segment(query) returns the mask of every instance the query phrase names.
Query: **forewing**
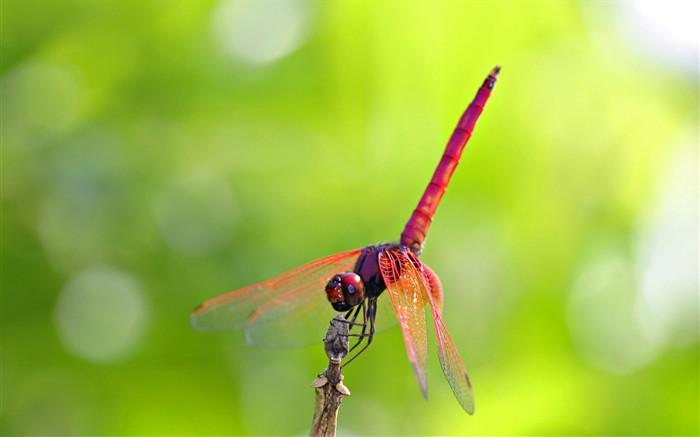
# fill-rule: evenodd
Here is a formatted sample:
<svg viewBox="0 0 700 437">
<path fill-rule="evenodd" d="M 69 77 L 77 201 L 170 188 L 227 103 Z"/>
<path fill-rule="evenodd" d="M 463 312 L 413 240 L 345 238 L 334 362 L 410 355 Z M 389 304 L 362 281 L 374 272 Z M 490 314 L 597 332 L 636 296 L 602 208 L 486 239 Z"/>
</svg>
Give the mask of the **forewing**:
<svg viewBox="0 0 700 437">
<path fill-rule="evenodd" d="M 472 388 L 465 367 L 456 347 L 453 342 L 446 327 L 443 322 L 441 316 L 441 301 L 438 305 L 434 297 L 437 294 L 429 289 L 433 286 L 435 280 L 439 285 L 439 280 L 436 275 L 423 264 L 424 270 L 427 270 L 425 275 L 421 275 L 421 287 L 425 294 L 430 305 L 433 317 L 437 339 L 438 351 L 442 370 L 452 390 L 460 404 L 467 413 L 474 414 L 474 400 Z M 412 264 L 421 262 L 411 253 L 406 254 Z M 440 297 L 442 296 L 441 285 L 440 285 Z"/>
<path fill-rule="evenodd" d="M 199 331 L 218 331 L 234 329 L 245 329 L 246 338 L 249 343 L 267 346 L 294 346 L 322 340 L 327 324 L 335 313 L 325 297 L 324 290 L 326 284 L 333 275 L 345 271 L 352 271 L 362 249 L 350 251 L 322 258 L 268 280 L 212 299 L 199 306 L 191 315 L 192 326 Z M 326 321 L 318 318 L 328 316 Z M 317 324 L 318 332 L 313 328 Z"/>
<path fill-rule="evenodd" d="M 404 253 L 392 250 L 386 250 L 379 253 L 379 267 L 402 331 L 409 359 L 418 380 L 423 396 L 427 398 L 427 338 L 423 294 L 423 286 L 422 273 L 418 271 Z"/>
</svg>

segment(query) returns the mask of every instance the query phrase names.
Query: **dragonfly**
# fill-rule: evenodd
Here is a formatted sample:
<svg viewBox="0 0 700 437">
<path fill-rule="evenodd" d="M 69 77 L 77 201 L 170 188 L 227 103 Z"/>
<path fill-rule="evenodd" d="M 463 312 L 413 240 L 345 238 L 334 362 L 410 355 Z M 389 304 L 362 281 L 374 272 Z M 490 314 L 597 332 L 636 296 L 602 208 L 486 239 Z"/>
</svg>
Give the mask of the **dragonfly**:
<svg viewBox="0 0 700 437">
<path fill-rule="evenodd" d="M 266 346 L 296 346 L 323 338 L 324 320 L 330 320 L 336 312 L 344 313 L 351 327 L 361 331 L 355 335 L 359 338 L 350 351 L 355 353 L 344 365 L 355 359 L 372 343 L 375 333 L 399 322 L 409 360 L 423 395 L 427 400 L 427 384 L 428 340 L 425 308 L 429 307 L 434 325 L 439 359 L 443 373 L 460 405 L 469 415 L 474 413 L 473 390 L 464 364 L 443 320 L 443 292 L 440 280 L 436 273 L 419 259 L 433 218 L 466 145 L 495 85 L 500 69 L 497 65 L 488 75 L 460 119 L 450 138 L 431 180 L 402 232 L 399 242 L 367 246 L 318 259 L 268 280 L 211 299 L 198 306 L 191 315 L 191 326 L 200 331 L 243 330 L 247 343 Z"/>
</svg>

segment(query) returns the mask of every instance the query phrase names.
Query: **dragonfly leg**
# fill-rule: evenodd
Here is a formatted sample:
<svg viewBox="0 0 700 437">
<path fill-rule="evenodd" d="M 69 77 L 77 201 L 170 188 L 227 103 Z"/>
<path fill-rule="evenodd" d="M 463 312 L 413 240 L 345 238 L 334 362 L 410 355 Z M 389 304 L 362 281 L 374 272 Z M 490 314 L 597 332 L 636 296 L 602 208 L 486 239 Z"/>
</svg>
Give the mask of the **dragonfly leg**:
<svg viewBox="0 0 700 437">
<path fill-rule="evenodd" d="M 365 302 L 363 301 L 360 305 L 348 311 L 344 316 L 345 320 L 342 322 L 349 324 L 350 331 L 354 326 L 362 326 L 362 332 L 355 334 L 348 334 L 349 336 L 358 337 L 358 341 L 350 348 L 349 352 L 351 352 L 363 341 L 366 334 L 366 329 L 367 311 Z M 363 319 L 361 323 L 357 323 L 357 319 L 360 313 L 362 310 Z"/>
<path fill-rule="evenodd" d="M 368 301 L 368 307 L 364 314 L 365 322 L 363 325 L 363 330 L 359 341 L 349 350 L 351 351 L 357 347 L 362 342 L 365 337 L 368 339 L 367 343 L 349 359 L 343 364 L 343 368 L 351 362 L 367 349 L 372 342 L 375 331 L 374 320 L 375 322 L 377 299 L 371 297 Z M 367 326 L 369 326 L 369 333 L 366 333 Z"/>
<path fill-rule="evenodd" d="M 355 324 L 363 327 L 361 333 L 357 334 L 349 334 L 358 337 L 358 341 L 350 348 L 349 353 L 356 349 L 359 344 L 363 342 L 366 336 L 368 313 L 367 307 L 364 300 L 361 305 L 357 309 L 362 308 L 363 319 L 362 323 Z M 358 315 L 359 311 L 357 311 L 352 321 L 354 327 L 355 320 Z"/>
<path fill-rule="evenodd" d="M 363 300 L 362 304 L 352 309 L 345 314 L 346 321 L 350 324 L 350 329 L 356 325 L 361 325 L 356 323 L 356 320 L 360 312 L 360 310 L 363 310 L 363 315 L 364 317 L 365 309 L 364 311 L 365 305 L 364 301 Z M 354 312 L 351 319 L 350 320 L 350 315 Z M 364 320 L 363 323 L 364 325 Z"/>
</svg>

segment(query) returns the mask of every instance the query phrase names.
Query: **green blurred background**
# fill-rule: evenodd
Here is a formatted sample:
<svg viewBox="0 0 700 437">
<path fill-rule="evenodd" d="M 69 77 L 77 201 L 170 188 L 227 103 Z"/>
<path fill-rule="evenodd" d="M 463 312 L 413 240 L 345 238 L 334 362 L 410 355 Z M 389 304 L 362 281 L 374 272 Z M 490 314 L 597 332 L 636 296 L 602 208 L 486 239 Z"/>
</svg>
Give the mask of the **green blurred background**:
<svg viewBox="0 0 700 437">
<path fill-rule="evenodd" d="M 428 402 L 422 399 L 397 328 L 378 335 L 372 348 L 344 372 L 352 395 L 342 403 L 339 425 L 345 435 L 445 435 L 698 434 L 698 8 L 694 3 L 514 2 L 124 2 L 2 1 L 2 435 L 302 435 L 309 430 L 314 396 L 310 383 L 327 362 L 320 347 L 276 351 L 245 346 L 241 333 L 201 334 L 189 329 L 189 312 L 204 299 L 262 280 L 316 258 L 398 237 L 436 165 L 450 132 L 491 67 L 503 64 L 502 75 L 435 219 L 423 258 L 440 275 L 445 291 L 445 320 L 470 372 L 476 396 L 476 416 L 462 412 L 441 374 L 432 342 Z"/>
</svg>

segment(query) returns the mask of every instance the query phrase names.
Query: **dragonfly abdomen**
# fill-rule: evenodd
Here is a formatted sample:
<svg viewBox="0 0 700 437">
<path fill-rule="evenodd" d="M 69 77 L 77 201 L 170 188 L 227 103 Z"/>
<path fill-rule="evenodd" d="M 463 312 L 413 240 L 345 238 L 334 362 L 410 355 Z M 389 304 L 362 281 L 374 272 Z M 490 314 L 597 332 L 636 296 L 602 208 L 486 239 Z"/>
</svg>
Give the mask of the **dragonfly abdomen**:
<svg viewBox="0 0 700 437">
<path fill-rule="evenodd" d="M 408 247 L 416 254 L 420 253 L 433 217 L 441 199 L 458 164 L 462 153 L 473 131 L 475 125 L 488 99 L 495 84 L 500 68 L 496 67 L 491 72 L 482 85 L 471 103 L 464 112 L 452 134 L 438 165 L 429 184 L 401 234 L 401 245 Z"/>
</svg>

